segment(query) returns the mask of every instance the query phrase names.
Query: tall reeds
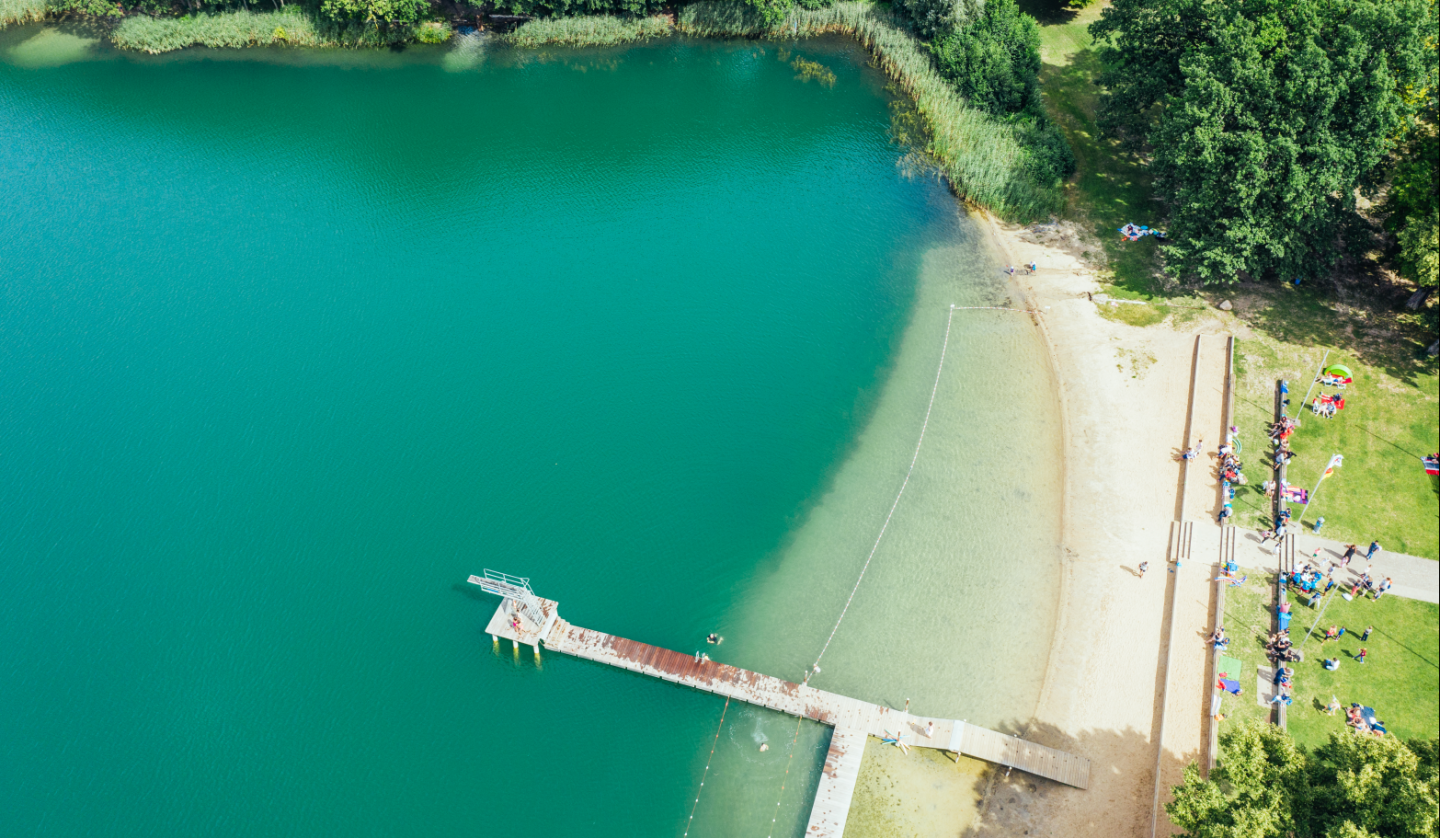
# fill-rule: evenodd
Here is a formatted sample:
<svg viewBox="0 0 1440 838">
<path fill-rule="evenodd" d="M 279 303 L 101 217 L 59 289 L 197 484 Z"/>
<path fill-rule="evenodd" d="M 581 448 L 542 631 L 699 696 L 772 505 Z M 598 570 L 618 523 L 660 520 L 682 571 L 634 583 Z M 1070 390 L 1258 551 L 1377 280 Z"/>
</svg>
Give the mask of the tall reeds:
<svg viewBox="0 0 1440 838">
<path fill-rule="evenodd" d="M 862 2 L 840 2 L 828 8 L 812 10 L 793 8 L 781 22 L 768 27 L 756 12 L 742 3 L 707 0 L 683 7 L 676 28 L 690 34 L 715 37 L 799 38 L 828 33 L 843 33 L 856 37 L 875 57 L 880 67 L 913 99 L 931 131 L 928 152 L 934 158 L 958 194 L 1007 218 L 1030 219 L 1059 211 L 1063 200 L 1053 166 L 1045 151 L 1031 134 L 1037 130 L 1034 126 L 1004 120 L 969 104 L 936 69 L 932 60 L 904 21 L 884 7 Z"/>
<path fill-rule="evenodd" d="M 531 20 L 506 37 L 512 45 L 523 48 L 533 48 L 546 45 L 573 46 L 604 46 L 635 42 L 668 35 L 672 29 L 671 19 L 662 15 L 646 17 L 620 17 L 609 15 L 595 15 Z"/>
<path fill-rule="evenodd" d="M 117 47 L 157 54 L 197 45 L 215 48 L 278 44 L 314 46 L 324 43 L 310 17 L 297 9 L 256 13 L 240 11 L 179 17 L 151 17 L 144 15 L 133 15 L 126 18 L 112 31 L 111 37 Z"/>
<path fill-rule="evenodd" d="M 0 0 L 0 28 L 10 25 L 41 21 L 50 10 L 49 0 Z"/>
<path fill-rule="evenodd" d="M 280 45 L 315 47 L 378 47 L 416 39 L 415 28 L 401 25 L 392 25 L 383 29 L 374 24 L 317 22 L 311 13 L 298 8 L 264 12 L 237 11 L 174 17 L 127 16 L 110 34 L 117 47 L 155 54 L 196 46 L 217 48 Z M 442 29 L 448 38 L 448 26 Z"/>
</svg>

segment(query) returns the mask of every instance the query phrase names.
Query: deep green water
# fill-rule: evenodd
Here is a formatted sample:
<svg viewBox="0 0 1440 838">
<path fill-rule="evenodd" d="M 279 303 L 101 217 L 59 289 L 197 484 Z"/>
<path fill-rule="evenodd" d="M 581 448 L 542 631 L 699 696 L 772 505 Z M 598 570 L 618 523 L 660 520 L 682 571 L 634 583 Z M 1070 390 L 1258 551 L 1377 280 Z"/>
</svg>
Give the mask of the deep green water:
<svg viewBox="0 0 1440 838">
<path fill-rule="evenodd" d="M 905 471 L 938 359 L 946 306 L 1004 301 L 997 259 L 942 186 L 899 167 L 883 79 L 847 41 L 809 41 L 796 51 L 835 70 L 834 88 L 799 81 L 770 46 L 682 41 L 619 51 L 447 63 L 440 52 L 135 57 L 34 61 L 33 29 L 3 33 L 0 84 L 0 835 L 265 835 L 680 835 L 721 715 L 718 699 L 573 659 L 495 651 L 482 630 L 496 603 L 463 583 L 486 566 L 528 576 L 572 623 L 688 651 L 715 627 L 728 636 L 716 658 L 794 678 L 818 651 Z M 957 319 L 930 452 L 885 551 L 829 655 L 822 687 L 996 724 L 1029 717 L 1050 639 L 1058 529 L 1056 416 L 1039 339 L 1025 317 Z M 795 721 L 732 704 L 691 836 L 768 834 Z M 800 834 L 829 732 L 804 724 L 775 834 Z"/>
</svg>

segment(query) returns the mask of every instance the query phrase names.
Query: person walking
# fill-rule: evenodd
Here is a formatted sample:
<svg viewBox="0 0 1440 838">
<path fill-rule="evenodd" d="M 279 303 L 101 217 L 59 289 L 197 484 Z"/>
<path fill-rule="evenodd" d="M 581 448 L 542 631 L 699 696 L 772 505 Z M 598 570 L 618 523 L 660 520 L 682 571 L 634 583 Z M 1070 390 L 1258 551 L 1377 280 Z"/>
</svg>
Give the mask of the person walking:
<svg viewBox="0 0 1440 838">
<path fill-rule="evenodd" d="M 1363 664 L 1365 663 L 1368 652 L 1366 648 L 1362 647 L 1359 652 L 1355 659 L 1358 663 Z"/>
<path fill-rule="evenodd" d="M 1375 601 L 1379 601 L 1384 594 L 1392 587 L 1392 583 L 1391 578 L 1387 576 L 1378 586 L 1374 598 Z"/>
<path fill-rule="evenodd" d="M 1373 562 L 1374 557 L 1382 548 L 1378 541 L 1373 541 L 1367 550 L 1366 557 L 1367 562 Z"/>
<path fill-rule="evenodd" d="M 1148 568 L 1148 561 L 1146 562 L 1141 562 L 1138 567 L 1138 577 L 1142 579 Z"/>
<path fill-rule="evenodd" d="M 1364 631 L 1361 638 L 1362 642 L 1367 642 L 1373 631 L 1373 626 L 1367 626 Z"/>
</svg>

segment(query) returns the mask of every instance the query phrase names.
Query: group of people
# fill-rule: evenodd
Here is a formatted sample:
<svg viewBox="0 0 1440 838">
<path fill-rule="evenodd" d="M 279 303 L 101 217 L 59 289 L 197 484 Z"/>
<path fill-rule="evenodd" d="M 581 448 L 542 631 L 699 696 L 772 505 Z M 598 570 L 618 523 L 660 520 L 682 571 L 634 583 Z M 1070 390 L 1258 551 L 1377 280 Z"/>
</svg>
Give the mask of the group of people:
<svg viewBox="0 0 1440 838">
<path fill-rule="evenodd" d="M 1239 457 L 1241 445 L 1238 435 L 1238 429 L 1232 426 L 1226 442 L 1219 447 L 1217 454 L 1219 461 L 1218 469 L 1224 495 L 1222 506 L 1216 522 L 1223 524 L 1225 520 L 1235 515 L 1232 504 L 1235 494 L 1235 486 L 1248 484 L 1242 469 L 1243 464 Z"/>
<path fill-rule="evenodd" d="M 1284 446 L 1295 431 L 1300 428 L 1301 424 L 1298 418 L 1283 416 L 1277 421 L 1272 423 L 1267 430 L 1270 440 Z"/>
<path fill-rule="evenodd" d="M 1287 577 L 1282 573 L 1282 583 L 1308 595 L 1316 592 L 1325 593 L 1336 586 L 1333 563 L 1327 563 L 1324 573 L 1307 562 L 1302 568 Z M 1323 581 L 1324 587 L 1320 589 Z"/>
<path fill-rule="evenodd" d="M 1373 709 L 1364 707 L 1353 702 L 1346 711 L 1347 723 L 1357 734 L 1368 734 L 1376 736 L 1384 736 L 1387 732 L 1386 727 L 1375 715 Z M 1336 700 L 1332 698 L 1332 704 L 1339 704 Z"/>
<path fill-rule="evenodd" d="M 1299 651 L 1295 649 L 1289 635 L 1289 631 L 1287 627 L 1272 634 L 1267 641 L 1265 648 L 1267 658 L 1274 664 L 1282 662 L 1293 662 L 1301 660 L 1303 657 Z"/>
<path fill-rule="evenodd" d="M 1345 407 L 1345 400 L 1342 394 L 1329 395 L 1322 393 L 1313 400 L 1311 407 L 1312 412 L 1322 418 L 1332 418 Z"/>
<path fill-rule="evenodd" d="M 1164 240 L 1166 236 L 1165 232 L 1142 225 L 1136 225 L 1132 223 L 1129 223 L 1117 229 L 1123 240 L 1134 241 L 1138 241 L 1141 237 L 1149 235 L 1153 236 L 1159 240 Z"/>
</svg>

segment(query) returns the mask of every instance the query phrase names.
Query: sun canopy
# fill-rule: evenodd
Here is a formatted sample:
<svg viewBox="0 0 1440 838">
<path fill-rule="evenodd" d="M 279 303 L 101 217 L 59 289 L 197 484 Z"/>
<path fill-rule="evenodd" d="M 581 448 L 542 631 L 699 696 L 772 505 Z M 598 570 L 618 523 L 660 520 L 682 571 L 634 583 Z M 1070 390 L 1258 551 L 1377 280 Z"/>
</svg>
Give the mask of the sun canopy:
<svg viewBox="0 0 1440 838">
<path fill-rule="evenodd" d="M 1328 374 L 1339 377 L 1351 377 L 1352 375 L 1351 371 L 1347 366 L 1337 364 L 1327 367 L 1325 371 Z"/>
</svg>

